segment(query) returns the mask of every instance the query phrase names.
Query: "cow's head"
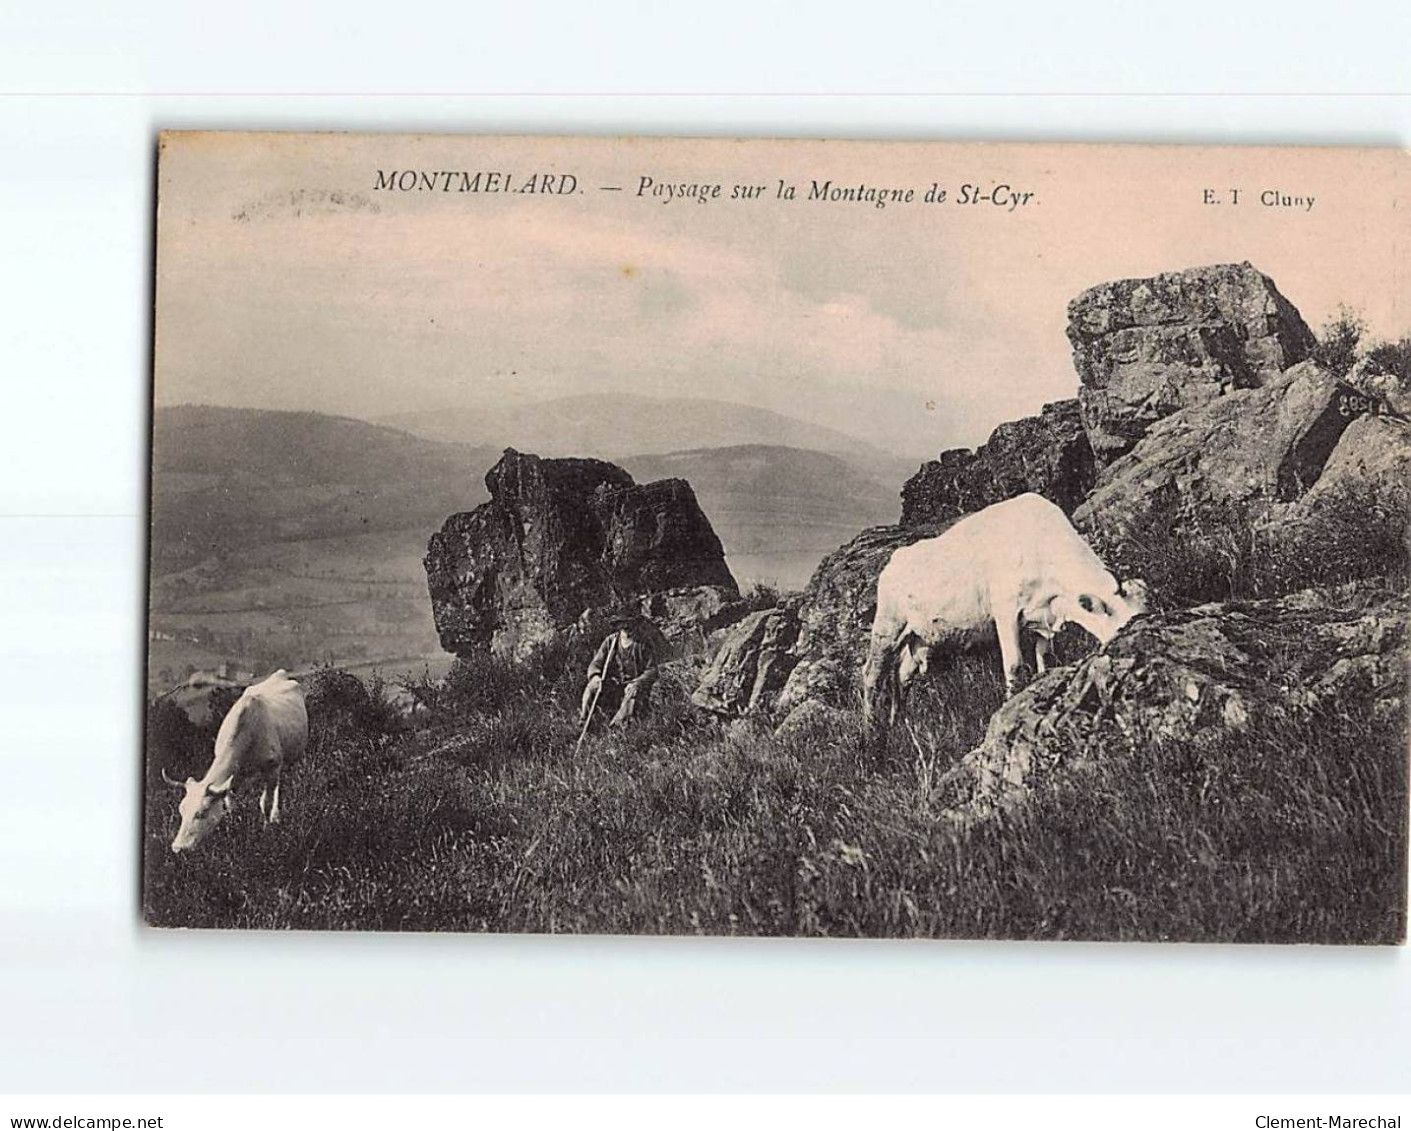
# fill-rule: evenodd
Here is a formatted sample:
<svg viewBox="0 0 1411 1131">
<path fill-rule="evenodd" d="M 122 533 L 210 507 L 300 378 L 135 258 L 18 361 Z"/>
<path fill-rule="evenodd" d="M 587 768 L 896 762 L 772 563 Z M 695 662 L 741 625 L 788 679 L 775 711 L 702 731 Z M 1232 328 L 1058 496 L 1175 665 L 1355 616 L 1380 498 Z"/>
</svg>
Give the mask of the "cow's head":
<svg viewBox="0 0 1411 1131">
<path fill-rule="evenodd" d="M 171 845 L 171 851 L 177 853 L 195 848 L 231 809 L 230 791 L 233 777 L 222 784 L 199 782 L 189 777 L 182 787 L 185 792 L 178 808 L 181 819 L 181 825 Z"/>
<path fill-rule="evenodd" d="M 1078 625 L 1105 646 L 1132 618 L 1148 611 L 1149 590 L 1145 582 L 1139 579 L 1130 579 L 1118 584 L 1114 579 L 1111 589 L 1104 592 L 1084 592 L 1072 595 L 1062 594 L 1054 599 L 1051 606 L 1055 630 L 1070 621 Z"/>
</svg>

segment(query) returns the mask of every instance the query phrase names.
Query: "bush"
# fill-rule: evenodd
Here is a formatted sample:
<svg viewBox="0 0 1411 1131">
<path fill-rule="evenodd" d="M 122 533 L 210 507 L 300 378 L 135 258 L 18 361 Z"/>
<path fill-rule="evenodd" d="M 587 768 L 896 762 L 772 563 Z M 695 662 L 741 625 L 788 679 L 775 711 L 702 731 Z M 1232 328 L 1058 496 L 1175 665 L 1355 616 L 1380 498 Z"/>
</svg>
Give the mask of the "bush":
<svg viewBox="0 0 1411 1131">
<path fill-rule="evenodd" d="M 1403 387 L 1411 387 L 1411 336 L 1403 336 L 1399 341 L 1378 344 L 1366 351 L 1364 362 L 1364 370 L 1368 376 L 1388 376 L 1396 378 Z"/>
<path fill-rule="evenodd" d="M 439 682 L 423 681 L 413 693 L 430 711 L 435 722 L 452 722 L 472 716 L 494 714 L 518 704 L 530 703 L 563 709 L 570 703 L 576 710 L 577 698 L 598 640 L 586 634 L 569 639 L 558 639 L 534 651 L 526 660 L 518 662 L 490 655 L 457 658 L 447 676 Z"/>
<path fill-rule="evenodd" d="M 146 773 L 149 789 L 164 785 L 162 772 L 179 781 L 188 776 L 199 776 L 205 769 L 204 763 L 198 770 L 195 765 L 202 755 L 203 737 L 201 729 L 191 722 L 185 710 L 168 698 L 148 702 L 146 721 Z"/>
<path fill-rule="evenodd" d="M 1312 354 L 1316 362 L 1339 378 L 1346 377 L 1358 360 L 1360 345 L 1367 329 L 1366 324 L 1358 311 L 1340 303 L 1336 312 L 1323 326 Z"/>
<path fill-rule="evenodd" d="M 355 740 L 380 745 L 387 737 L 400 733 L 405 727 L 401 709 L 391 697 L 383 680 L 375 675 L 367 684 L 350 673 L 332 668 L 313 673 L 305 682 L 305 700 L 309 718 L 310 736 L 310 753 L 317 756 L 337 745 Z"/>
<path fill-rule="evenodd" d="M 1280 597 L 1312 586 L 1325 586 L 1374 577 L 1405 581 L 1408 575 L 1407 514 L 1378 495 L 1374 487 L 1350 487 L 1324 498 L 1310 516 L 1295 522 L 1279 521 L 1269 506 L 1207 503 L 1196 505 L 1172 491 L 1158 495 L 1138 526 L 1119 531 L 1099 528 L 1090 534 L 1095 550 L 1120 576 L 1144 578 L 1161 608 L 1179 608 L 1232 599 Z"/>
<path fill-rule="evenodd" d="M 750 612 L 755 612 L 776 607 L 780 602 L 782 594 L 778 587 L 767 582 L 755 581 L 742 594 L 740 600 L 740 606 Z"/>
</svg>

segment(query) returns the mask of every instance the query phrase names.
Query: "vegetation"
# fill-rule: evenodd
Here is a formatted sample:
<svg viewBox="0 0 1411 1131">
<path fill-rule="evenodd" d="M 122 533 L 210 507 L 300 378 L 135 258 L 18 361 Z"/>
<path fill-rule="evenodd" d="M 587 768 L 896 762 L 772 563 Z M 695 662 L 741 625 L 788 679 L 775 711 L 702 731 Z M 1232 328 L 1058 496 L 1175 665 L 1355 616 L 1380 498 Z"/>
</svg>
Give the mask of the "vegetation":
<svg viewBox="0 0 1411 1131">
<path fill-rule="evenodd" d="M 962 656 L 912 691 L 909 722 L 878 742 L 864 739 L 857 710 L 823 711 L 779 734 L 751 721 L 721 722 L 690 705 L 701 656 L 667 666 L 646 720 L 625 730 L 595 730 L 580 747 L 576 707 L 592 640 L 544 648 L 525 664 L 459 659 L 443 678 L 426 671 L 396 687 L 331 670 L 309 680 L 310 751 L 285 773 L 282 825 L 265 827 L 250 796 L 198 851 L 177 857 L 166 850 L 176 827 L 176 796 L 161 777 L 201 776 L 233 691 L 215 690 L 202 724 L 167 699 L 148 705 L 144 873 L 145 914 L 153 925 L 244 928 L 1341 942 L 1397 941 L 1404 931 L 1408 793 L 1404 714 L 1348 695 L 1331 708 L 1307 709 L 1288 659 L 1289 707 L 1270 724 L 1192 744 L 1126 748 L 1037 787 L 1025 805 L 974 822 L 955 819 L 947 774 L 979 742 L 1004 693 L 993 656 Z M 1159 496 L 1137 531 L 1096 531 L 1093 545 L 1122 576 L 1143 576 L 1165 608 L 1273 596 L 1374 576 L 1403 592 L 1409 583 L 1406 514 L 1366 489 L 1323 498 L 1311 521 L 1281 524 L 1277 509 Z M 1343 308 L 1324 330 L 1317 359 L 1334 372 L 1410 379 L 1411 339 L 1366 347 L 1360 316 Z M 247 610 L 235 604 L 242 589 L 191 569 L 171 593 L 171 617 L 195 601 L 203 618 Z M 753 609 L 773 606 L 779 593 L 758 584 L 744 598 Z M 280 561 L 285 585 L 329 582 Z M 1059 661 L 1079 659 L 1093 644 L 1063 636 Z"/>
<path fill-rule="evenodd" d="M 283 824 L 266 828 L 248 797 L 198 852 L 178 857 L 165 850 L 176 825 L 174 790 L 148 790 L 144 899 L 153 924 L 210 927 L 1153 939 L 1391 941 L 1400 933 L 1406 785 L 1402 722 L 1357 705 L 1207 751 L 1147 748 L 1041 793 L 1021 810 L 968 826 L 944 818 L 941 780 L 956 758 L 977 743 L 1002 694 L 992 657 L 965 657 L 918 690 L 912 722 L 879 750 L 864 743 L 855 714 L 832 715 L 784 737 L 742 722 L 722 726 L 689 707 L 686 676 L 660 681 L 651 717 L 632 729 L 592 734 L 576 753 L 576 680 L 586 656 L 565 648 L 521 669 L 495 663 L 460 664 L 445 681 L 424 681 L 415 730 L 391 709 L 384 689 L 339 676 L 336 689 L 309 694 L 317 741 L 310 755 L 286 774 Z M 153 762 L 192 738 L 160 707 L 153 707 Z"/>
<path fill-rule="evenodd" d="M 1362 341 L 1368 328 L 1359 311 L 1340 303 L 1335 314 L 1324 324 L 1313 352 L 1313 357 L 1322 367 L 1340 378 L 1347 376 L 1357 362 Z"/>
<path fill-rule="evenodd" d="M 1313 357 L 1319 364 L 1339 378 L 1347 378 L 1356 368 L 1364 377 L 1393 377 L 1405 388 L 1411 388 L 1411 335 L 1404 335 L 1396 341 L 1366 342 L 1367 326 L 1359 311 L 1340 303 L 1335 314 L 1325 323 L 1313 352 Z"/>
<path fill-rule="evenodd" d="M 1161 495 L 1136 529 L 1093 531 L 1092 540 L 1100 555 L 1122 576 L 1144 578 L 1164 608 L 1177 608 L 1230 599 L 1279 597 L 1313 586 L 1327 586 L 1368 577 L 1388 578 L 1403 586 L 1411 582 L 1408 566 L 1408 514 L 1370 488 L 1349 488 L 1323 499 L 1310 521 L 1282 525 L 1268 506 L 1193 504 L 1175 491 Z"/>
<path fill-rule="evenodd" d="M 1376 344 L 1365 352 L 1365 370 L 1369 376 L 1388 376 L 1396 378 L 1403 388 L 1411 388 L 1411 335 L 1405 335 L 1394 342 L 1387 342 Z"/>
</svg>

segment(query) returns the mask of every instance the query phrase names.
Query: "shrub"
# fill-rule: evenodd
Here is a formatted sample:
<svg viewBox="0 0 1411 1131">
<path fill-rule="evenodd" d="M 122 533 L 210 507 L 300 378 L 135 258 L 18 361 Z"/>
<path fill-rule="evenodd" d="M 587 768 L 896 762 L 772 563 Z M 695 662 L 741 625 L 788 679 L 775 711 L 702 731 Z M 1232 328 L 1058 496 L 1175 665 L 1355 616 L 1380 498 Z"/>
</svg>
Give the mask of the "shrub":
<svg viewBox="0 0 1411 1131">
<path fill-rule="evenodd" d="M 437 721 L 448 722 L 475 715 L 494 714 L 515 704 L 563 705 L 576 702 L 587 667 L 599 641 L 586 635 L 569 639 L 558 639 L 536 650 L 526 659 L 518 662 L 490 655 L 458 658 L 440 685 L 417 693 Z"/>
<path fill-rule="evenodd" d="M 782 594 L 778 586 L 762 581 L 754 581 L 742 594 L 740 600 L 740 606 L 749 612 L 754 612 L 775 607 L 779 604 Z"/>
<path fill-rule="evenodd" d="M 148 703 L 146 719 L 146 769 L 149 788 L 156 788 L 164 784 L 161 775 L 163 771 L 177 780 L 189 776 L 201 774 L 205 767 L 196 768 L 196 762 L 200 760 L 203 736 L 201 729 L 191 722 L 185 710 L 170 699 L 156 699 Z"/>
<path fill-rule="evenodd" d="M 378 745 L 387 737 L 401 732 L 405 728 L 401 710 L 389 694 L 386 684 L 376 675 L 367 684 L 350 673 L 333 669 L 315 672 L 305 683 L 305 697 L 310 729 L 310 752 L 317 755 L 339 744 L 355 739 Z"/>
<path fill-rule="evenodd" d="M 1336 312 L 1323 326 L 1312 354 L 1315 361 L 1339 378 L 1345 377 L 1357 362 L 1359 354 L 1359 347 L 1366 332 L 1366 324 L 1358 311 L 1340 303 Z"/>
<path fill-rule="evenodd" d="M 1411 387 L 1411 336 L 1404 336 L 1397 341 L 1377 344 L 1366 351 L 1364 362 L 1365 372 L 1371 376 L 1388 376 L 1396 378 L 1403 387 Z"/>
<path fill-rule="evenodd" d="M 1174 492 L 1159 493 L 1139 523 L 1123 530 L 1097 529 L 1090 536 L 1101 557 L 1121 576 L 1145 578 L 1161 607 L 1176 608 L 1232 599 L 1280 597 L 1309 587 L 1333 585 L 1363 578 L 1405 579 L 1408 571 L 1407 515 L 1378 494 L 1373 486 L 1350 486 L 1324 497 L 1307 518 L 1282 522 L 1268 505 L 1195 503 Z"/>
</svg>

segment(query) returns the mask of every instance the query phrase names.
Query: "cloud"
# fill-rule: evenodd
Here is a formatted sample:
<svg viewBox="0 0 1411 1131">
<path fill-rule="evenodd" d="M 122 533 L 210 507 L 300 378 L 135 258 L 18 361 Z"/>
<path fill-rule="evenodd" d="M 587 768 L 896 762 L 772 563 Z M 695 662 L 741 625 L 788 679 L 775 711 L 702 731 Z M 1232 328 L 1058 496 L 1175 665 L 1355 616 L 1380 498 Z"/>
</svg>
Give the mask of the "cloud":
<svg viewBox="0 0 1411 1131">
<path fill-rule="evenodd" d="M 991 426 L 1077 390 L 1064 330 L 1067 301 L 1094 282 L 1246 257 L 1271 275 L 1314 324 L 1339 300 L 1361 305 L 1381 333 L 1392 332 L 1394 254 L 1364 210 L 1335 206 L 1346 163 L 1314 149 L 1280 153 L 1281 170 L 1304 179 L 1331 202 L 1327 211 L 1298 218 L 1298 239 L 1290 238 L 1288 218 L 1251 213 L 1211 215 L 1173 172 L 1171 152 L 1100 148 L 866 146 L 376 138 L 274 139 L 261 148 L 207 134 L 191 151 L 164 163 L 158 294 L 158 398 L 332 410 L 364 415 L 609 389 L 734 400 L 784 411 L 915 454 L 982 439 Z M 309 185 L 364 184 L 392 151 L 402 168 L 420 152 L 447 168 L 473 152 L 476 161 L 540 166 L 548 153 L 588 184 L 699 178 L 707 167 L 724 183 L 843 174 L 861 160 L 885 183 L 930 184 L 952 162 L 975 163 L 1038 191 L 1041 207 L 1024 214 L 939 208 L 856 209 L 819 203 L 666 204 L 592 192 L 566 199 L 378 195 L 374 213 L 354 194 Z M 1260 169 L 1256 151 L 1211 151 L 1224 184 L 1234 162 Z M 1179 165 L 1196 177 L 1205 151 L 1191 151 Z"/>
</svg>

